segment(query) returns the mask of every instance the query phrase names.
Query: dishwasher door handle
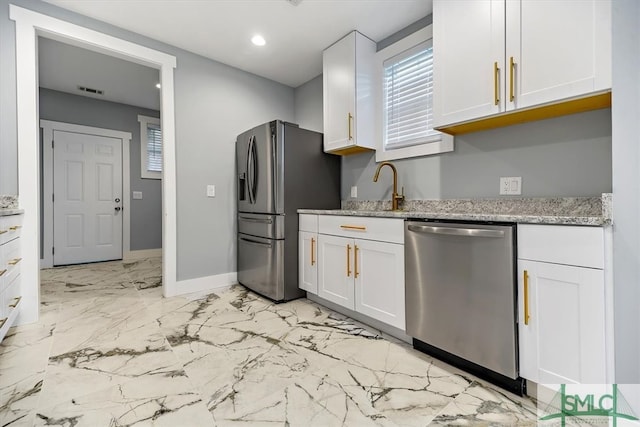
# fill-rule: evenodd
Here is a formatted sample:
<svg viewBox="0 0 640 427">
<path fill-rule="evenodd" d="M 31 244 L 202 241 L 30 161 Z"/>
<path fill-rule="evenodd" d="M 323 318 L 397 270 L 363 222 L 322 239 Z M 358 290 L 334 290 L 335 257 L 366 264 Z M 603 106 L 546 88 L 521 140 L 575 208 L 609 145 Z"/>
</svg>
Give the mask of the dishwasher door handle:
<svg viewBox="0 0 640 427">
<path fill-rule="evenodd" d="M 408 230 L 411 231 L 421 233 L 436 234 L 469 237 L 481 237 L 500 238 L 505 236 L 504 231 L 478 228 L 464 228 L 442 227 L 436 226 L 414 225 L 408 225 Z"/>
</svg>

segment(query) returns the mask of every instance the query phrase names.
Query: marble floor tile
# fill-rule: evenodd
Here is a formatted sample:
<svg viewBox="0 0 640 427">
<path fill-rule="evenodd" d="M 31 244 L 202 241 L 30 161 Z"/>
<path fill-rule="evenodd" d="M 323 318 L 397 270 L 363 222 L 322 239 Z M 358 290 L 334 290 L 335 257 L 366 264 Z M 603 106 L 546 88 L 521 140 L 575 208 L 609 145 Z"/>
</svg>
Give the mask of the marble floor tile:
<svg viewBox="0 0 640 427">
<path fill-rule="evenodd" d="M 161 258 L 154 258 L 125 262 L 111 262 L 43 270 L 41 274 L 42 316 L 37 324 L 14 328 L 0 345 L 0 426 L 135 426 L 409 426 L 444 425 L 535 425 L 536 413 L 530 402 L 489 386 L 361 323 L 305 299 L 276 304 L 237 285 L 204 294 L 162 298 Z"/>
</svg>

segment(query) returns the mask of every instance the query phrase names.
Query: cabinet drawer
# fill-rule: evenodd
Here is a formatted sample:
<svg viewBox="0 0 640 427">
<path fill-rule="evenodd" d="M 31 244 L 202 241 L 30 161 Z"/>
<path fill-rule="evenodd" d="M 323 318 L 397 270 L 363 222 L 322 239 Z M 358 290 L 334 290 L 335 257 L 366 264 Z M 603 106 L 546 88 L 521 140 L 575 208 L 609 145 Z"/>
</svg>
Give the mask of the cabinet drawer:
<svg viewBox="0 0 640 427">
<path fill-rule="evenodd" d="M 20 276 L 18 276 L 13 278 L 13 280 L 6 288 L 4 294 L 4 302 L 5 310 L 10 311 L 18 305 L 20 296 Z"/>
<path fill-rule="evenodd" d="M 321 234 L 327 234 L 339 236 L 404 244 L 404 220 L 393 218 L 380 218 L 349 216 L 320 215 L 318 218 L 318 232 Z"/>
<path fill-rule="evenodd" d="M 299 214 L 299 230 L 314 233 L 318 233 L 318 215 L 308 214 Z"/>
<path fill-rule="evenodd" d="M 602 269 L 604 268 L 604 240 L 603 229 L 599 227 L 544 225 L 518 225 L 518 258 L 537 261 Z"/>
<path fill-rule="evenodd" d="M 23 215 L 12 215 L 8 216 L 4 216 L 0 217 L 0 245 L 3 244 L 20 236 L 20 234 L 22 227 L 22 221 Z"/>
<path fill-rule="evenodd" d="M 0 251 L 0 272 L 4 271 L 2 278 L 5 284 L 11 283 L 15 277 L 19 274 L 20 270 L 21 253 L 20 248 L 20 239 L 14 239 L 1 246 Z"/>
</svg>

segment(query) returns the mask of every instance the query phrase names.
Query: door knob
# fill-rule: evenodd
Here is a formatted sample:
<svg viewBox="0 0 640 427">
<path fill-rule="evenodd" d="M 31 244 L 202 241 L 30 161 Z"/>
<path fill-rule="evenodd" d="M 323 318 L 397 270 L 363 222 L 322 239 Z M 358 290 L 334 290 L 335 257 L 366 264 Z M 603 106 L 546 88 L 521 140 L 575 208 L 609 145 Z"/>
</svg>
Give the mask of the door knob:
<svg viewBox="0 0 640 427">
<path fill-rule="evenodd" d="M 120 198 L 116 198 L 115 201 L 117 203 L 119 203 L 121 201 Z"/>
<path fill-rule="evenodd" d="M 118 206 L 119 207 L 115 207 L 115 211 L 120 211 L 122 208 Z"/>
</svg>

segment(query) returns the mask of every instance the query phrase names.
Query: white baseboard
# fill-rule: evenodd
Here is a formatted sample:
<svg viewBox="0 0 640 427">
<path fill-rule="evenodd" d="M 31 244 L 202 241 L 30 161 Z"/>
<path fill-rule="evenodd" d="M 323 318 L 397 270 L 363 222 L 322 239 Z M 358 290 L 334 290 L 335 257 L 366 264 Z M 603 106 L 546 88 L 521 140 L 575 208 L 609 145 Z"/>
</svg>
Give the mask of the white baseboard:
<svg viewBox="0 0 640 427">
<path fill-rule="evenodd" d="M 162 247 L 157 249 L 153 249 L 139 250 L 131 251 L 124 253 L 123 257 L 123 261 L 129 261 L 142 259 L 146 258 L 157 257 L 162 257 Z"/>
<path fill-rule="evenodd" d="M 169 290 L 165 289 L 165 297 L 169 297 L 193 293 L 211 291 L 237 284 L 237 273 L 235 272 L 209 276 L 192 279 L 177 281 L 174 289 Z"/>
</svg>

